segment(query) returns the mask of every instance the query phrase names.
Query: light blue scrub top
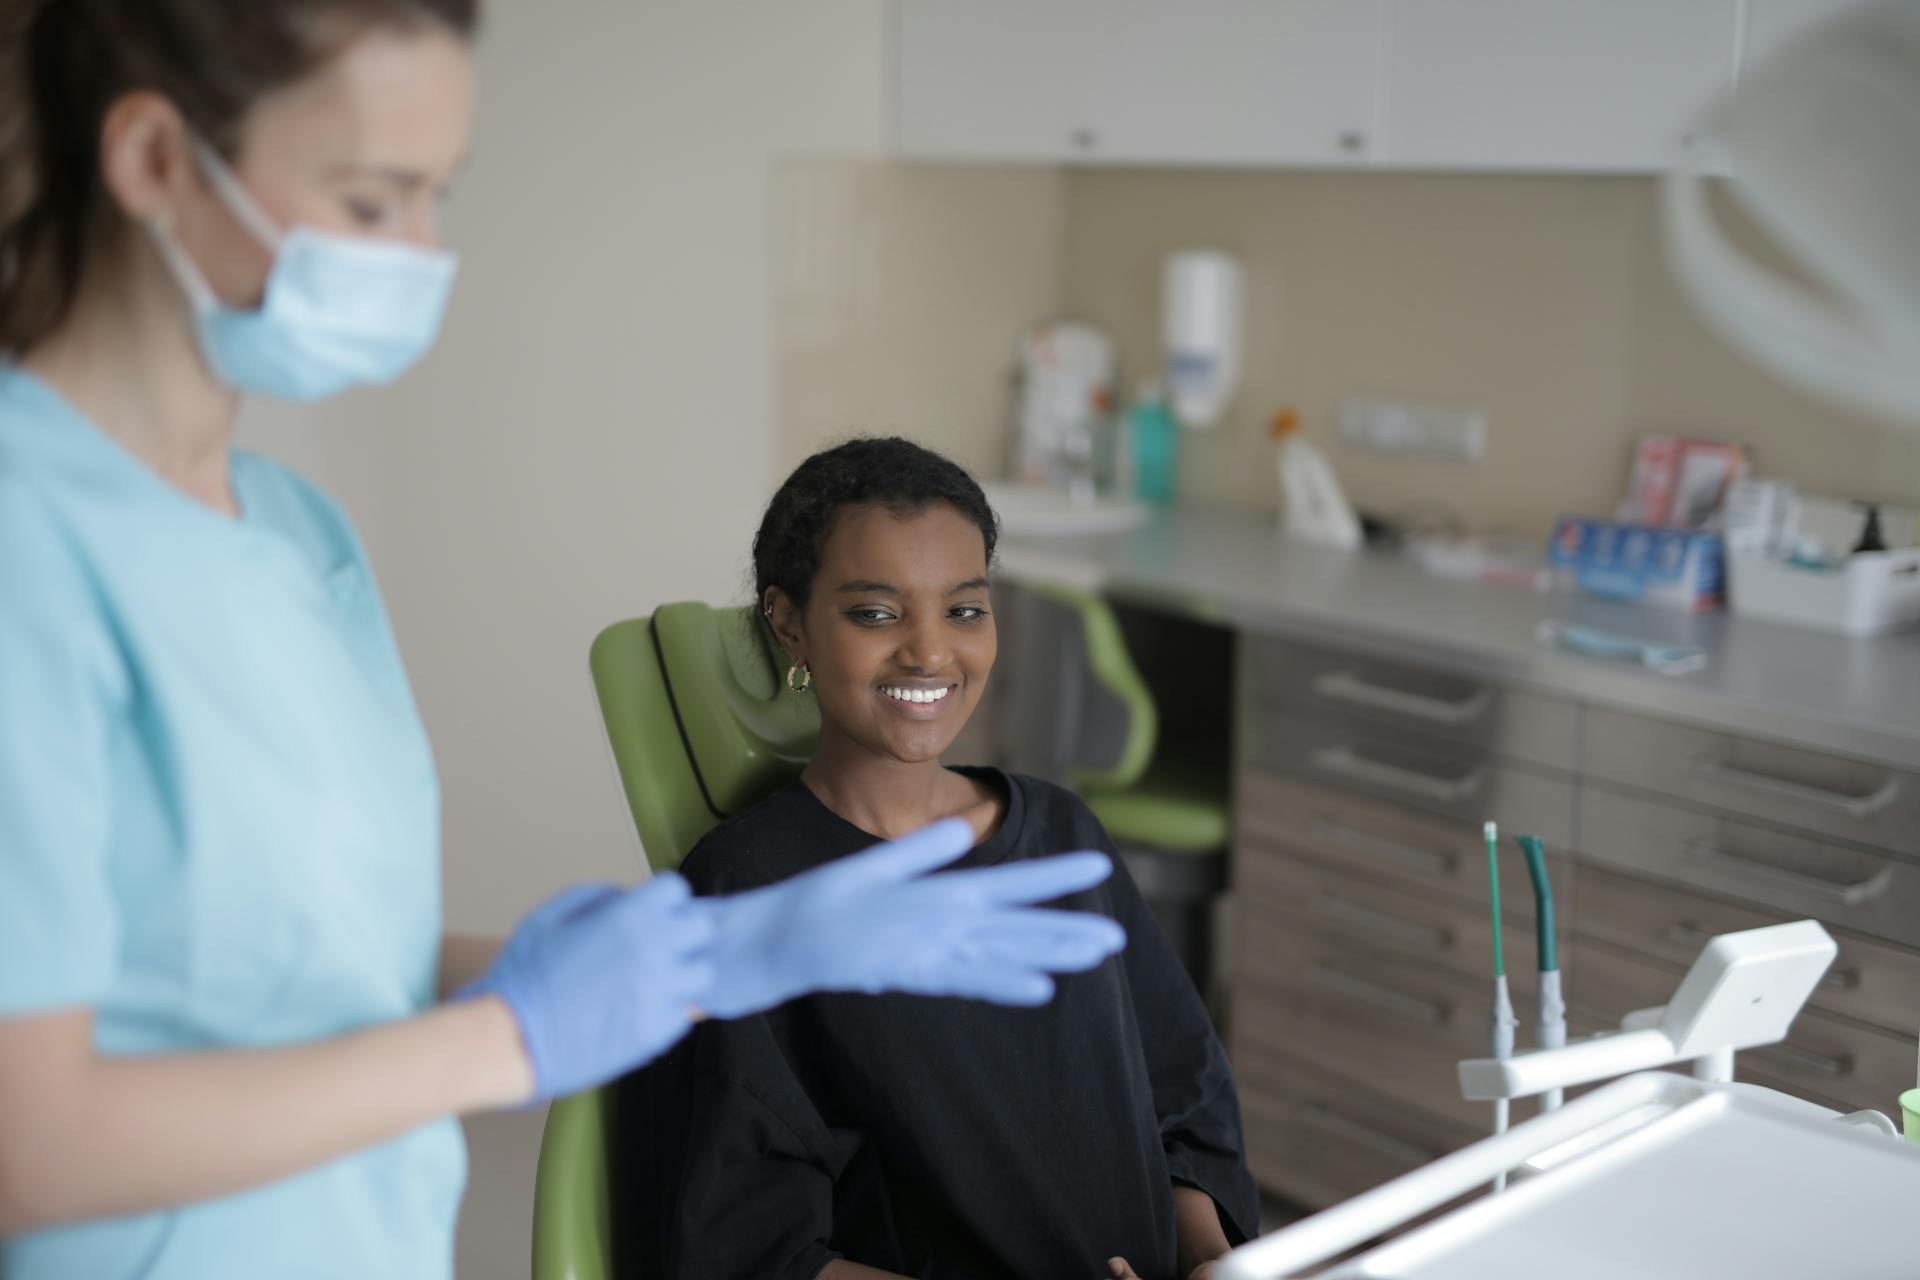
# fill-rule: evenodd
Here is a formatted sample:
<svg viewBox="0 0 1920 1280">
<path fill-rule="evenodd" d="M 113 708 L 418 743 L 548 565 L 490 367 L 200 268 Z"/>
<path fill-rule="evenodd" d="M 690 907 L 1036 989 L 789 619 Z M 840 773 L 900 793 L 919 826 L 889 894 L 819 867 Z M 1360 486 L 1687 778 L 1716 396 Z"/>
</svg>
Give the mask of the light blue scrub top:
<svg viewBox="0 0 1920 1280">
<path fill-rule="evenodd" d="M 360 544 L 341 510 L 308 483 L 267 459 L 236 452 L 231 475 L 243 517 L 235 522 L 183 496 L 84 419 L 42 381 L 0 363 L 0 1018 L 82 1005 L 94 1009 L 97 1050 L 117 1056 L 301 1043 L 416 1014 L 433 1002 L 440 931 L 438 787 L 431 752 Z M 315 1277 L 448 1277 L 466 1151 L 451 1118 L 273 1185 L 172 1211 L 54 1229 L 0 1242 L 0 1275 L 10 1280 L 195 1280 L 232 1275 Z"/>
</svg>

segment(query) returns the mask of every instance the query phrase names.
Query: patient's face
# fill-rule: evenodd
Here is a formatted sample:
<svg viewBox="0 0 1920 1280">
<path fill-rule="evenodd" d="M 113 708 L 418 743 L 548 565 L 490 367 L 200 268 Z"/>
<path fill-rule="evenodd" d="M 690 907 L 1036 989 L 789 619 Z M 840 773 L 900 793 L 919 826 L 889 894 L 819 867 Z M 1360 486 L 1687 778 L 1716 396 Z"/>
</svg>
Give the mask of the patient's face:
<svg viewBox="0 0 1920 1280">
<path fill-rule="evenodd" d="M 842 510 L 830 530 L 805 615 L 806 649 L 825 725 L 878 754 L 905 762 L 937 761 L 966 723 L 987 683 L 998 648 L 989 604 L 985 547 L 980 528 L 944 502 L 903 519 L 876 505 Z"/>
</svg>

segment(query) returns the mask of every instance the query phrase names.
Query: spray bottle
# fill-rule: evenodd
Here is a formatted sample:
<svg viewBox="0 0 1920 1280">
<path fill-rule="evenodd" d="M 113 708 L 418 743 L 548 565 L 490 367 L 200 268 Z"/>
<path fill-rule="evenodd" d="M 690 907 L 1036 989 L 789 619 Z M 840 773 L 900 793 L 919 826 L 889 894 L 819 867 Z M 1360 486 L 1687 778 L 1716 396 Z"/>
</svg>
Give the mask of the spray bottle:
<svg viewBox="0 0 1920 1280">
<path fill-rule="evenodd" d="M 1301 434 L 1299 414 L 1290 408 L 1275 414 L 1270 432 L 1279 447 L 1278 470 L 1283 505 L 1282 530 L 1289 539 L 1348 551 L 1360 547 L 1362 536 L 1361 524 L 1347 501 L 1330 464 Z"/>
</svg>

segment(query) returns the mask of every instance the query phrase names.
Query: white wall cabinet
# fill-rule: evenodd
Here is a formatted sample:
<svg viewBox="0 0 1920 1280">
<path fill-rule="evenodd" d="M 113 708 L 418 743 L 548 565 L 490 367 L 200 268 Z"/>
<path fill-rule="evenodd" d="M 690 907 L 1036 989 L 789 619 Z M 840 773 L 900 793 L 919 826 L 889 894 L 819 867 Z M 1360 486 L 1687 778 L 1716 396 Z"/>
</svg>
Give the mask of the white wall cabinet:
<svg viewBox="0 0 1920 1280">
<path fill-rule="evenodd" d="M 1847 0 L 893 0 L 894 145 L 907 158 L 1088 164 L 1185 164 L 1584 172 L 1649 172 L 1664 166 L 1699 107 L 1734 84 L 1742 56 L 1756 58 Z"/>
<path fill-rule="evenodd" d="M 1391 7 L 1387 64 L 1387 134 L 1380 160 L 1392 167 L 1627 172 L 1656 170 L 1671 161 L 1685 128 L 1703 105 L 1733 87 L 1740 0 L 1397 0 Z"/>
<path fill-rule="evenodd" d="M 1359 164 L 1377 141 L 1381 31 L 1385 0 L 897 0 L 895 36 L 896 140 L 901 153 L 918 158 L 1047 160 L 1074 163 L 1313 165 Z"/>
<path fill-rule="evenodd" d="M 1845 8 L 1857 7 L 1859 0 L 1746 0 L 1746 18 L 1743 35 L 1743 67 L 1751 67 L 1763 61 L 1780 47 L 1809 27 Z"/>
</svg>

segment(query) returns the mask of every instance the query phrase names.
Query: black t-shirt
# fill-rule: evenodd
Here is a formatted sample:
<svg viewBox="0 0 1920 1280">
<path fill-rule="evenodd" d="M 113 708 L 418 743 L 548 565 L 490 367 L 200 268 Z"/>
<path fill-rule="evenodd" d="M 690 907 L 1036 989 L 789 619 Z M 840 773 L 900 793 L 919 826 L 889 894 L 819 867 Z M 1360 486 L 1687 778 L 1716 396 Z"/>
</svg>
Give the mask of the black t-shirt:
<svg viewBox="0 0 1920 1280">
<path fill-rule="evenodd" d="M 1211 1194 L 1234 1244 L 1257 1230 L 1257 1195 L 1245 1164 L 1237 1095 L 1221 1048 L 1194 987 L 1119 863 L 1109 882 L 1059 904 L 1109 915 L 1128 929 L 1128 948 L 1090 973 L 1064 976 L 1050 1005 L 1025 1010 L 969 1000 L 831 995 L 801 998 L 764 1015 L 702 1025 L 668 1056 L 622 1082 L 617 1111 L 615 1227 L 629 1275 L 687 1280 L 810 1280 L 835 1257 L 930 1280 L 1098 1280 L 1112 1255 L 1125 1256 L 1145 1280 L 1176 1280 L 1175 1183 Z M 699 893 L 733 892 L 780 880 L 876 843 L 796 782 L 704 838 L 681 869 Z M 984 866 L 1081 848 L 1113 849 L 1098 821 L 1071 792 L 1027 777 L 963 770 L 1005 791 L 1009 805 L 1001 830 L 955 865 Z"/>
</svg>

